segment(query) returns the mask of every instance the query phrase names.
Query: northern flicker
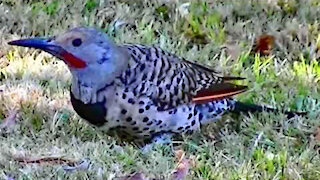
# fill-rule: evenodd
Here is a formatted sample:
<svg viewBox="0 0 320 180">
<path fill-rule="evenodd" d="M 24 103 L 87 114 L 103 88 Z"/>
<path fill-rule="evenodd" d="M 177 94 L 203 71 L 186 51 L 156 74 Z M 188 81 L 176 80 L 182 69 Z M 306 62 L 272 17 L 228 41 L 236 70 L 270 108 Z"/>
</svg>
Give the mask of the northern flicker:
<svg viewBox="0 0 320 180">
<path fill-rule="evenodd" d="M 278 111 L 277 109 L 267 108 L 256 105 L 248 105 L 234 100 L 232 96 L 245 91 L 246 86 L 232 84 L 231 81 L 244 79 L 239 77 L 224 77 L 209 68 L 184 59 L 156 47 L 129 44 L 117 45 L 110 40 L 106 34 L 93 28 L 78 27 L 70 30 L 61 35 L 47 39 L 35 38 L 12 41 L 8 44 L 40 49 L 49 53 L 64 61 L 67 65 L 72 75 L 72 83 L 70 93 L 72 105 L 77 114 L 90 123 L 127 140 L 140 141 L 148 141 L 165 134 L 173 134 L 191 133 L 200 129 L 200 127 L 218 119 L 227 111 Z M 285 112 L 289 117 L 297 113 Z"/>
</svg>

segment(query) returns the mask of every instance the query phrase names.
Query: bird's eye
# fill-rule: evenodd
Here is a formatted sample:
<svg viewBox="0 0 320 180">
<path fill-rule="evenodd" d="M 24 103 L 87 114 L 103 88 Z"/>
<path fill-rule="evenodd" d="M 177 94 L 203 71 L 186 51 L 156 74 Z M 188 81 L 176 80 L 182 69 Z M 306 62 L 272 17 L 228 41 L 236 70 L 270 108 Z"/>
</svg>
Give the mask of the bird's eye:
<svg viewBox="0 0 320 180">
<path fill-rule="evenodd" d="M 72 42 L 72 44 L 74 47 L 78 47 L 82 44 L 82 40 L 80 38 L 76 38 L 78 39 L 74 39 Z"/>
</svg>

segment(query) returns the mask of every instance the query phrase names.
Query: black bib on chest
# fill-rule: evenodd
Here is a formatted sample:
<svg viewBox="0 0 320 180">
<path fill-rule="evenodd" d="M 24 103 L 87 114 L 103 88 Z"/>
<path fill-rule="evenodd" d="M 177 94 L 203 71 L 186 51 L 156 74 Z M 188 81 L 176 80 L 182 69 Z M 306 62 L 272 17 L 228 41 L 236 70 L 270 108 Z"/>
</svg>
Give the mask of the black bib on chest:
<svg viewBox="0 0 320 180">
<path fill-rule="evenodd" d="M 71 91 L 70 90 L 71 102 L 74 109 L 80 117 L 86 120 L 92 124 L 97 126 L 101 126 L 106 122 L 105 118 L 107 111 L 106 106 L 105 108 L 106 99 L 105 99 L 101 102 L 99 102 L 91 104 L 85 104 L 80 100 L 76 99 Z"/>
</svg>

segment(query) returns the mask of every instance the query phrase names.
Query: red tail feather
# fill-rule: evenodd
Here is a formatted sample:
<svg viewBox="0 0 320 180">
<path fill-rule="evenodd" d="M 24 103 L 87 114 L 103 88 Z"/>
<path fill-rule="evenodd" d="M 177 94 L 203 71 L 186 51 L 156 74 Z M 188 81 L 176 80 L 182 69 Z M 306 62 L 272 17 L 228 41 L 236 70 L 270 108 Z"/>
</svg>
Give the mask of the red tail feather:
<svg viewBox="0 0 320 180">
<path fill-rule="evenodd" d="M 195 103 L 199 104 L 208 102 L 216 100 L 221 99 L 235 95 L 243 92 L 246 91 L 247 86 L 236 85 L 229 83 L 225 83 L 221 84 L 217 84 L 213 86 L 208 89 L 202 90 L 199 91 L 196 96 L 193 97 L 192 101 Z"/>
</svg>

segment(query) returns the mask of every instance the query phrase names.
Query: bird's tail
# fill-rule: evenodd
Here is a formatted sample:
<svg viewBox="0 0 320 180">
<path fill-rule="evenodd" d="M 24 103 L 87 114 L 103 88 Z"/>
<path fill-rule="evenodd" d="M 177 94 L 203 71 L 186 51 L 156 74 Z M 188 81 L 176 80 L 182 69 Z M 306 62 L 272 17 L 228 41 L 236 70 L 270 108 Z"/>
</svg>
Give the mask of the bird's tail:
<svg viewBox="0 0 320 180">
<path fill-rule="evenodd" d="M 289 119 L 295 116 L 303 116 L 307 114 L 306 112 L 299 112 L 283 111 L 275 108 L 271 108 L 258 105 L 254 104 L 248 104 L 237 101 L 236 101 L 234 105 L 233 113 L 234 112 L 239 113 L 241 113 L 239 112 L 246 113 L 253 112 L 251 113 L 260 112 L 264 112 L 262 111 L 271 112 L 276 112 L 274 113 L 280 112 L 286 114 Z"/>
</svg>

